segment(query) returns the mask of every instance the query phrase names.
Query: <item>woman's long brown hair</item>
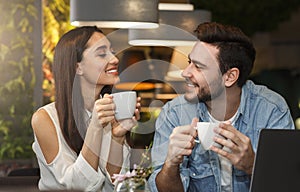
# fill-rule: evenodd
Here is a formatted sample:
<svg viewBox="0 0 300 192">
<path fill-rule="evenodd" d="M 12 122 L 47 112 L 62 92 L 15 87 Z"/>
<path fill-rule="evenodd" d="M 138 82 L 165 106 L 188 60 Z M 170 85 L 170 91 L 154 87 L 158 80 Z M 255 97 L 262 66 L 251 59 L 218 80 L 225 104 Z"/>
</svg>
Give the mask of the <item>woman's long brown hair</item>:
<svg viewBox="0 0 300 192">
<path fill-rule="evenodd" d="M 86 26 L 71 30 L 62 36 L 55 49 L 53 68 L 55 82 L 56 96 L 55 106 L 58 114 L 59 123 L 64 137 L 68 145 L 78 154 L 80 153 L 83 143 L 86 129 L 87 126 L 83 115 L 85 111 L 81 92 L 80 81 L 76 73 L 77 62 L 80 62 L 84 51 L 87 47 L 87 43 L 91 36 L 96 32 L 104 34 L 100 29 L 94 26 Z M 105 86 L 101 91 L 102 95 L 104 92 L 111 93 L 111 86 Z"/>
</svg>

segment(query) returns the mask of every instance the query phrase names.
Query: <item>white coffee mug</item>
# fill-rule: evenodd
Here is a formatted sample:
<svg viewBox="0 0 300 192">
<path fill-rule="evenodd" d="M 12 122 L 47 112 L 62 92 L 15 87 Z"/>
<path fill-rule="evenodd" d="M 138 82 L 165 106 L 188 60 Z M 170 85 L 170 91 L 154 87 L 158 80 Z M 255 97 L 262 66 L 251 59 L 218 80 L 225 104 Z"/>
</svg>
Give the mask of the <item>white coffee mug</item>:
<svg viewBox="0 0 300 192">
<path fill-rule="evenodd" d="M 200 140 L 195 140 L 195 142 L 200 143 L 203 147 L 205 150 L 209 150 L 212 145 L 213 147 L 213 145 L 219 148 L 220 148 L 224 147 L 214 141 L 213 138 L 216 136 L 222 137 L 221 136 L 215 133 L 214 130 L 215 127 L 218 127 L 219 124 L 218 123 L 206 122 L 197 122 L 197 127 L 194 127 L 197 129 L 198 135 L 198 139 Z"/>
<path fill-rule="evenodd" d="M 111 95 L 113 96 L 113 100 L 116 106 L 115 111 L 115 116 L 116 120 L 119 120 L 131 118 L 133 117 L 136 106 L 136 102 L 137 96 L 135 91 L 126 91 L 122 92 L 114 93 Z"/>
</svg>

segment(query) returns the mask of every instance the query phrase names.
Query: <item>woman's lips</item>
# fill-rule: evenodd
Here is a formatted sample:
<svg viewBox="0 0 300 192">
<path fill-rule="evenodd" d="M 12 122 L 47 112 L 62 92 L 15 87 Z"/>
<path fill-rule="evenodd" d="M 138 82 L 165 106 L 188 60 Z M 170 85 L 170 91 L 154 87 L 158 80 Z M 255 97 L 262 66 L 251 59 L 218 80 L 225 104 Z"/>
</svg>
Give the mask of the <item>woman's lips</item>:
<svg viewBox="0 0 300 192">
<path fill-rule="evenodd" d="M 115 68 L 111 69 L 106 70 L 106 73 L 109 74 L 113 74 L 117 75 L 118 73 L 117 69 Z"/>
</svg>

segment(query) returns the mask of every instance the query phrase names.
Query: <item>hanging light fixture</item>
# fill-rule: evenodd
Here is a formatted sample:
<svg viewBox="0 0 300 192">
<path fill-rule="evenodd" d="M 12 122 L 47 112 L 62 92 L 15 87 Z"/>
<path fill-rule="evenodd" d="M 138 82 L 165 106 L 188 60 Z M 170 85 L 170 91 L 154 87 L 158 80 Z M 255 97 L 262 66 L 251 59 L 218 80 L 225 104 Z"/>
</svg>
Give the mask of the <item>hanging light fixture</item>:
<svg viewBox="0 0 300 192">
<path fill-rule="evenodd" d="M 193 34 L 194 29 L 201 23 L 206 22 L 211 20 L 211 12 L 204 10 L 197 10 L 193 11 L 159 11 L 159 27 L 154 29 L 129 29 L 128 36 L 128 42 L 130 45 L 141 46 L 193 46 L 197 39 Z"/>
<path fill-rule="evenodd" d="M 163 10 L 182 11 L 193 11 L 194 9 L 194 5 L 190 3 L 190 0 L 159 0 L 159 4 L 158 6 L 159 10 Z"/>
<path fill-rule="evenodd" d="M 154 28 L 158 27 L 158 0 L 86 0 L 70 0 L 70 15 L 71 25 L 75 26 L 92 25 L 96 25 L 102 28 Z"/>
<path fill-rule="evenodd" d="M 193 4 L 185 3 L 159 3 L 158 9 L 161 10 L 171 10 L 176 11 L 174 10 L 179 11 L 193 11 L 194 9 L 194 8 Z"/>
</svg>

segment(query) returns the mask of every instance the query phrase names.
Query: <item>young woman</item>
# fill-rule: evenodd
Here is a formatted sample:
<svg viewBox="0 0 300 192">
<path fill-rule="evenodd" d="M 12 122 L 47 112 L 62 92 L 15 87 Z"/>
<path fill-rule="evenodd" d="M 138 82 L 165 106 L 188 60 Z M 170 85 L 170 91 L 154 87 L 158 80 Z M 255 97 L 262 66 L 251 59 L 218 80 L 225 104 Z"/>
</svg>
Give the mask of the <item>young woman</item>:
<svg viewBox="0 0 300 192">
<path fill-rule="evenodd" d="M 140 97 L 137 100 L 135 115 L 133 118 L 117 122 L 114 116 L 114 110 L 115 106 L 112 99 L 111 92 L 112 85 L 116 83 L 119 79 L 117 70 L 119 61 L 113 53 L 110 42 L 108 40 L 99 28 L 86 26 L 74 29 L 66 33 L 59 41 L 55 49 L 53 69 L 55 81 L 56 95 L 56 101 L 40 108 L 32 117 L 32 127 L 34 131 L 35 141 L 33 144 L 33 149 L 37 157 L 41 173 L 41 178 L 39 182 L 39 190 L 51 190 L 72 189 L 88 191 L 113 191 L 113 184 L 111 178 L 112 174 L 123 172 L 125 166 L 129 166 L 129 149 L 125 141 L 125 135 L 134 125 L 139 117 Z"/>
</svg>

